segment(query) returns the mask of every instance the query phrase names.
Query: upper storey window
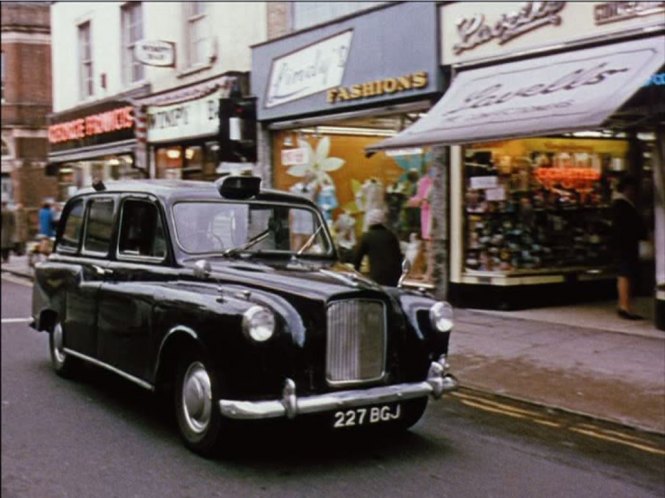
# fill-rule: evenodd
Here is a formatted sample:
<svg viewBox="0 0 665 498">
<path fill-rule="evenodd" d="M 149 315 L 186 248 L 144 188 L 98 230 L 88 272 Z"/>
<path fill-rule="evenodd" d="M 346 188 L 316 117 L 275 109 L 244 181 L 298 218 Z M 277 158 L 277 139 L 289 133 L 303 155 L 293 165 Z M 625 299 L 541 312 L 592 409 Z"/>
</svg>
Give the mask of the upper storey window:
<svg viewBox="0 0 665 498">
<path fill-rule="evenodd" d="M 93 63 L 91 33 L 91 23 L 88 21 L 78 25 L 78 44 L 79 66 L 79 92 L 82 99 L 93 96 L 94 94 Z"/>
<path fill-rule="evenodd" d="M 143 15 L 141 2 L 130 2 L 122 6 L 122 71 L 123 83 L 127 85 L 144 79 L 144 65 L 134 59 L 134 48 L 136 43 L 143 39 Z"/>
<path fill-rule="evenodd" d="M 187 22 L 186 27 L 186 38 L 187 56 L 188 66 L 194 66 L 202 65 L 208 63 L 209 49 L 210 44 L 208 7 L 207 3 L 196 1 L 184 4 Z"/>
</svg>

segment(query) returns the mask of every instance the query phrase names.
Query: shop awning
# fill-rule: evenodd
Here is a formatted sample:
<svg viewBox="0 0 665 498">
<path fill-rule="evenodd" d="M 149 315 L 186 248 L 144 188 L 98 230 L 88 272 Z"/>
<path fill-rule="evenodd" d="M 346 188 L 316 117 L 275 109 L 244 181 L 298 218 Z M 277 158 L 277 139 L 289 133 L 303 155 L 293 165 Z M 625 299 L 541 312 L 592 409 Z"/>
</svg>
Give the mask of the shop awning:
<svg viewBox="0 0 665 498">
<path fill-rule="evenodd" d="M 447 145 L 558 133 L 597 128 L 648 80 L 665 63 L 665 35 L 636 40 L 463 71 L 459 73 L 442 99 L 421 119 L 397 135 L 367 148 L 368 152 L 397 148 L 431 145 Z"/>
</svg>

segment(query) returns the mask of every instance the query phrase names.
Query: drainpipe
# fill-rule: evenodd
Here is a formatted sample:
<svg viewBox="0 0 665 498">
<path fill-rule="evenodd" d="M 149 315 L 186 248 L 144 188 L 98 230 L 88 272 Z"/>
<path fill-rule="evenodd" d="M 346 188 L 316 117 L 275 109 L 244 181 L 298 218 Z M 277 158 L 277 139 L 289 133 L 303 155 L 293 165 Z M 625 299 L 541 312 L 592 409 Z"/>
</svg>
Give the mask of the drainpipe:
<svg viewBox="0 0 665 498">
<path fill-rule="evenodd" d="M 434 293 L 437 299 L 447 300 L 448 293 L 449 271 L 448 231 L 449 201 L 449 146 L 434 146 L 432 150 L 432 167 L 434 171 L 434 175 L 431 196 L 431 214 L 432 218 L 431 233 L 431 247 L 428 265 L 433 265 L 432 277 L 435 288 Z"/>
</svg>

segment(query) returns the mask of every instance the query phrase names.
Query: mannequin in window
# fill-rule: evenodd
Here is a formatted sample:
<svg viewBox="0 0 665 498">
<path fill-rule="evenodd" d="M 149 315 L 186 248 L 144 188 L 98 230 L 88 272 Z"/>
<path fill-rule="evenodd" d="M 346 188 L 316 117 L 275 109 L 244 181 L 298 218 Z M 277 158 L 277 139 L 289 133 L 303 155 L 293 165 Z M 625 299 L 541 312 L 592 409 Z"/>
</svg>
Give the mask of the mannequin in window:
<svg viewBox="0 0 665 498">
<path fill-rule="evenodd" d="M 355 228 L 356 220 L 346 208 L 336 219 L 333 226 L 340 255 L 341 262 L 353 262 L 353 251 L 356 244 L 356 237 Z"/>
<path fill-rule="evenodd" d="M 333 223 L 333 219 L 332 212 L 338 205 L 335 186 L 329 178 L 325 178 L 323 181 L 318 194 L 317 203 L 321 209 L 325 219 L 329 226 Z"/>
<path fill-rule="evenodd" d="M 299 210 L 291 210 L 291 225 L 290 229 L 291 239 L 291 251 L 297 251 L 305 243 L 307 239 L 314 231 L 314 216 L 308 211 L 301 209 Z M 312 172 L 306 172 L 302 180 L 296 183 L 290 188 L 290 192 L 296 194 L 303 196 L 315 203 L 320 187 L 316 178 Z"/>
<path fill-rule="evenodd" d="M 430 232 L 431 226 L 431 195 L 433 180 L 434 170 L 430 167 L 425 175 L 418 180 L 416 193 L 409 201 L 409 205 L 420 207 L 421 238 L 423 242 L 423 248 L 427 255 L 427 269 L 425 275 L 426 280 L 430 279 L 432 271 L 431 256 L 431 236 Z"/>
<path fill-rule="evenodd" d="M 384 187 L 380 180 L 374 176 L 365 181 L 356 195 L 356 203 L 360 211 L 364 213 L 363 218 L 363 232 L 367 231 L 368 227 L 368 213 L 374 209 L 385 210 L 384 193 Z"/>
</svg>

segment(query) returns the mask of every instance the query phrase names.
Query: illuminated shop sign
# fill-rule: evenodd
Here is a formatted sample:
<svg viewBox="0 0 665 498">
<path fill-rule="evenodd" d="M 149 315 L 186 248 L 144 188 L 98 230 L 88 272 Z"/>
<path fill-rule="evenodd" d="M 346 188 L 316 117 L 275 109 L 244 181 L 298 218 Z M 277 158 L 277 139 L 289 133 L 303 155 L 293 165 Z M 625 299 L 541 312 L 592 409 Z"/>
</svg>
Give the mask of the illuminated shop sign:
<svg viewBox="0 0 665 498">
<path fill-rule="evenodd" d="M 553 25 L 558 26 L 561 22 L 560 12 L 565 6 L 567 2 L 545 1 L 543 2 L 526 2 L 516 11 L 502 14 L 495 22 L 488 23 L 483 13 L 477 13 L 470 17 L 459 19 L 456 24 L 460 42 L 453 44 L 453 50 L 456 55 L 496 39 L 499 46 L 521 35 L 546 25 Z"/>
<path fill-rule="evenodd" d="M 78 140 L 103 134 L 111 133 L 127 129 L 132 129 L 134 124 L 133 107 L 128 106 L 95 114 L 57 124 L 50 125 L 48 129 L 48 139 L 51 144 L 56 144 L 73 140 Z"/>
<path fill-rule="evenodd" d="M 557 184 L 561 184 L 564 188 L 580 188 L 587 187 L 591 184 L 600 180 L 601 176 L 600 172 L 590 168 L 577 167 L 567 168 L 560 167 L 554 168 L 544 168 L 543 167 L 535 169 L 535 177 L 540 183 L 547 187 L 551 187 Z"/>
<path fill-rule="evenodd" d="M 372 97 L 403 92 L 411 90 L 426 88 L 428 81 L 428 76 L 427 72 L 421 71 L 397 77 L 386 78 L 353 85 L 346 87 L 340 87 L 329 89 L 327 93 L 327 102 L 332 104 L 356 99 Z"/>
<path fill-rule="evenodd" d="M 594 22 L 599 25 L 617 22 L 658 13 L 665 13 L 665 2 L 621 1 L 615 2 L 607 2 L 594 5 Z"/>
<path fill-rule="evenodd" d="M 665 86 L 665 73 L 656 73 L 650 78 L 644 86 Z"/>
<path fill-rule="evenodd" d="M 268 108 L 318 93 L 337 86 L 341 83 L 350 49 L 353 31 L 349 30 L 274 60 L 271 69 L 265 104 Z"/>
</svg>

